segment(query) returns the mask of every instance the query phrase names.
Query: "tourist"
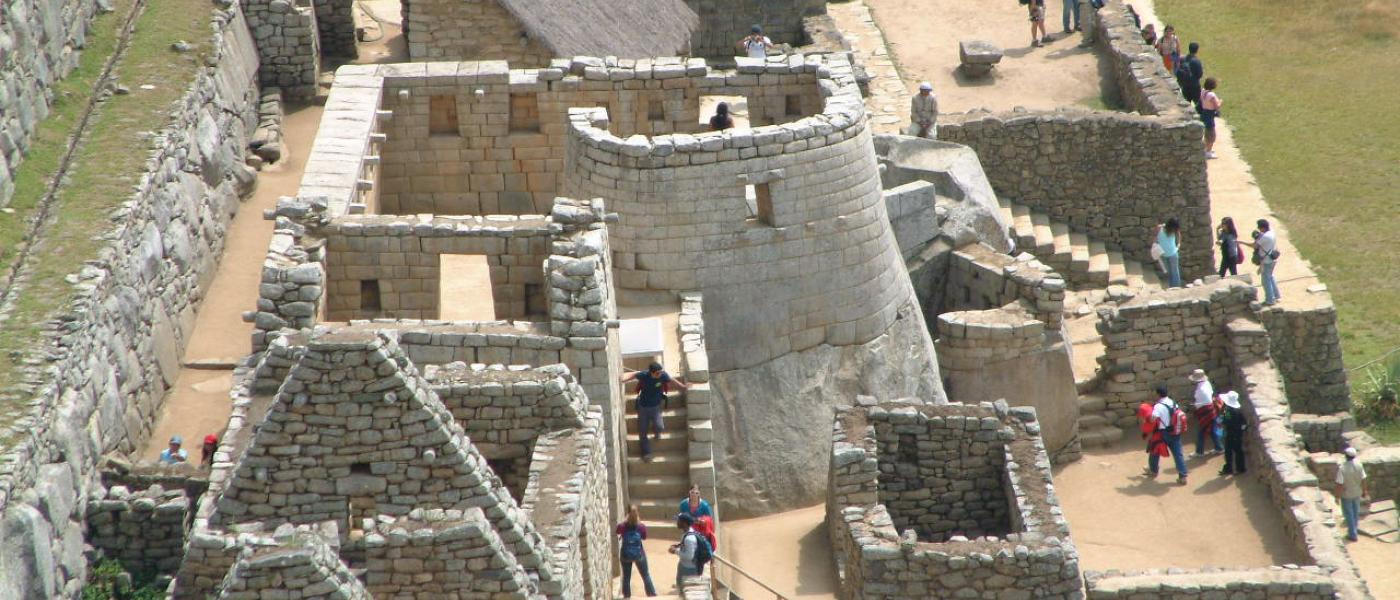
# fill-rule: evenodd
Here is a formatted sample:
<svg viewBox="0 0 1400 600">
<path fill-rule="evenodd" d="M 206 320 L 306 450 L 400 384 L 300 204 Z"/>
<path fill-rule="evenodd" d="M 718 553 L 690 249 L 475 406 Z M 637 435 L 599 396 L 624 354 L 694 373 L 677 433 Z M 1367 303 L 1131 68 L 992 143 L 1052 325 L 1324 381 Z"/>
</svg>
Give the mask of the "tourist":
<svg viewBox="0 0 1400 600">
<path fill-rule="evenodd" d="M 669 552 L 678 556 L 678 562 L 675 583 L 677 592 L 683 591 L 683 581 L 684 577 L 701 575 L 704 567 L 704 558 L 708 556 L 709 550 L 708 543 L 700 532 L 696 531 L 693 526 L 695 520 L 688 514 L 682 513 L 676 516 L 677 527 L 681 532 L 681 541 L 670 546 Z"/>
<path fill-rule="evenodd" d="M 751 27 L 751 34 L 737 43 L 738 47 L 746 52 L 749 58 L 766 58 L 768 50 L 774 47 L 771 39 L 763 35 L 761 26 L 756 24 Z"/>
<path fill-rule="evenodd" d="M 1151 47 L 1156 48 L 1157 44 L 1157 36 L 1154 24 L 1149 24 L 1142 28 L 1141 33 L 1144 43 Z"/>
<path fill-rule="evenodd" d="M 1206 436 L 1210 437 L 1212 442 L 1213 454 L 1223 452 L 1222 441 L 1216 430 L 1216 422 L 1218 415 L 1215 404 L 1215 392 L 1209 379 L 1203 369 L 1195 369 L 1188 378 L 1196 385 L 1193 394 L 1193 412 L 1197 420 L 1199 427 L 1197 434 L 1195 457 L 1205 456 Z"/>
<path fill-rule="evenodd" d="M 159 456 L 159 462 L 162 464 L 177 464 L 187 462 L 187 451 L 182 448 L 182 436 L 175 435 L 170 438 L 168 447 L 161 452 Z"/>
<path fill-rule="evenodd" d="M 1034 47 L 1042 47 L 1048 38 L 1045 28 L 1045 5 L 1044 0 L 1029 0 L 1028 5 L 1029 19 L 1031 23 L 1031 34 L 1032 40 L 1031 45 Z M 1038 30 L 1039 36 L 1036 35 Z"/>
<path fill-rule="evenodd" d="M 1221 403 L 1221 420 L 1224 432 L 1225 442 L 1225 463 L 1220 475 L 1244 474 L 1248 471 L 1244 451 L 1244 432 L 1247 426 L 1247 422 L 1240 405 L 1238 393 L 1228 389 L 1228 385 L 1221 385 L 1222 391 L 1218 397 Z"/>
<path fill-rule="evenodd" d="M 1157 428 L 1153 414 L 1154 404 L 1144 402 L 1139 405 L 1137 415 L 1141 437 L 1147 442 L 1146 451 L 1149 455 L 1155 455 L 1159 457 L 1165 457 L 1170 455 L 1162 436 L 1161 431 Z"/>
<path fill-rule="evenodd" d="M 710 120 L 709 124 L 712 130 L 719 131 L 734 127 L 734 122 L 730 114 L 730 108 L 728 102 L 719 102 L 715 113 Z"/>
<path fill-rule="evenodd" d="M 1175 70 L 1174 75 L 1186 99 L 1192 103 L 1199 111 L 1201 99 L 1201 82 L 1204 72 L 1203 65 L 1198 56 L 1200 46 L 1199 42 L 1191 42 L 1188 47 L 1189 52 L 1187 56 L 1183 57 Z"/>
<path fill-rule="evenodd" d="M 1214 77 L 1205 79 L 1198 106 L 1198 111 L 1205 130 L 1205 158 L 1212 159 L 1217 157 L 1213 150 L 1213 146 L 1216 140 L 1216 120 L 1219 116 L 1222 102 L 1214 90 L 1218 87 L 1218 82 Z"/>
<path fill-rule="evenodd" d="M 1344 518 L 1347 526 L 1347 539 L 1351 541 L 1357 541 L 1357 530 L 1361 500 L 1367 497 L 1366 486 L 1365 482 L 1367 475 L 1360 462 L 1356 460 L 1358 454 L 1355 448 L 1347 447 L 1345 451 L 1346 460 L 1340 465 L 1335 479 L 1336 487 L 1336 493 L 1341 501 Z"/>
<path fill-rule="evenodd" d="M 1160 250 L 1160 258 L 1162 267 L 1168 277 L 1168 287 L 1175 288 L 1182 286 L 1179 258 L 1180 224 L 1176 218 L 1170 218 L 1163 224 L 1157 226 L 1155 244 Z"/>
<path fill-rule="evenodd" d="M 646 371 L 627 371 L 619 380 L 624 383 L 635 380 L 638 385 L 638 394 L 636 403 L 642 460 L 651 461 L 650 442 L 648 438 L 649 432 L 654 433 L 655 439 L 659 440 L 660 434 L 664 429 L 662 413 L 666 398 L 665 394 L 668 384 L 674 384 L 683 389 L 688 387 L 685 383 L 673 378 L 665 372 L 660 364 L 652 362 Z"/>
<path fill-rule="evenodd" d="M 932 139 L 936 137 L 936 121 L 938 113 L 938 106 L 937 97 L 932 92 L 932 85 L 928 82 L 922 82 L 919 87 L 919 92 L 912 98 L 911 109 L 912 132 L 916 137 Z"/>
<path fill-rule="evenodd" d="M 1241 241 L 1240 243 L 1254 248 L 1254 262 L 1260 266 L 1261 279 L 1265 294 L 1263 306 L 1270 306 L 1282 299 L 1274 274 L 1275 265 L 1280 253 L 1277 248 L 1277 238 L 1266 219 L 1258 219 L 1253 243 Z"/>
<path fill-rule="evenodd" d="M 693 518 L 697 519 L 703 516 L 707 516 L 714 517 L 710 504 L 701 497 L 701 491 L 699 485 L 692 485 L 688 493 L 688 497 L 682 500 L 679 505 L 680 513 L 688 514 Z"/>
<path fill-rule="evenodd" d="M 1177 63 L 1180 59 L 1180 44 L 1179 39 L 1176 35 L 1174 26 L 1170 25 L 1166 25 L 1162 37 L 1158 41 L 1156 47 L 1163 60 L 1164 65 L 1169 73 L 1175 73 Z"/>
<path fill-rule="evenodd" d="M 1153 407 L 1151 416 L 1156 432 L 1160 435 L 1165 446 L 1173 458 L 1178 475 L 1178 484 L 1186 485 L 1188 472 L 1183 453 L 1181 439 L 1181 432 L 1174 427 L 1175 414 L 1178 409 L 1177 404 L 1168 395 L 1167 386 L 1161 385 L 1156 388 L 1158 398 Z M 1147 475 L 1154 479 L 1159 473 L 1160 454 L 1156 453 L 1149 453 Z"/>
<path fill-rule="evenodd" d="M 1075 31 L 1081 31 L 1080 20 L 1080 13 L 1079 0 L 1063 0 L 1063 9 L 1062 18 L 1063 32 L 1067 35 Z M 1071 15 L 1073 18 L 1073 27 L 1071 30 Z"/>
<path fill-rule="evenodd" d="M 1237 231 L 1231 217 L 1226 216 L 1222 219 L 1216 230 L 1217 240 L 1221 253 L 1221 258 L 1218 275 L 1223 278 L 1227 272 L 1231 275 L 1238 275 L 1237 266 L 1241 260 L 1241 251 Z"/>
<path fill-rule="evenodd" d="M 622 567 L 622 592 L 624 598 L 631 598 L 631 579 L 632 569 L 635 564 L 640 574 L 648 597 L 657 596 L 653 582 L 650 576 L 643 542 L 647 537 L 647 528 L 640 520 L 638 505 L 629 505 L 626 520 L 616 526 L 616 534 L 620 539 L 620 560 Z"/>
<path fill-rule="evenodd" d="M 216 453 L 218 442 L 218 437 L 214 434 L 209 434 L 205 436 L 201 450 L 201 464 L 207 466 L 211 466 L 213 462 L 215 451 Z"/>
</svg>

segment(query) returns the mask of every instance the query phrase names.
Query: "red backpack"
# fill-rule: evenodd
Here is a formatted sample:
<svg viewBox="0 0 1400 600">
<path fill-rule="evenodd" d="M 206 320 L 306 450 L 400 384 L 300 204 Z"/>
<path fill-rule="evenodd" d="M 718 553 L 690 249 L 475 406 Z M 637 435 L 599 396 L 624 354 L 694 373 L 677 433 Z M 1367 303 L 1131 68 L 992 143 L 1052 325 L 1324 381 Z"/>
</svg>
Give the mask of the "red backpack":
<svg viewBox="0 0 1400 600">
<path fill-rule="evenodd" d="M 1170 406 L 1171 414 L 1171 420 L 1168 433 L 1175 436 L 1180 436 L 1185 434 L 1189 426 L 1187 414 L 1177 405 L 1174 403 Z"/>
</svg>

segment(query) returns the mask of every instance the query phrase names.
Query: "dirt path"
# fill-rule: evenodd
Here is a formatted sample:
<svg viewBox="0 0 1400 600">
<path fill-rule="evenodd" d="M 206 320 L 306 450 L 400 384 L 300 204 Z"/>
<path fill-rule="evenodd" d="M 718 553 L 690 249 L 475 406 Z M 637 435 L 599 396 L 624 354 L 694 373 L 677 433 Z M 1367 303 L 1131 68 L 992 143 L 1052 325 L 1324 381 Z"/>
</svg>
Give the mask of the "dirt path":
<svg viewBox="0 0 1400 600">
<path fill-rule="evenodd" d="M 1162 474 L 1154 481 L 1141 476 L 1147 458 L 1135 437 L 1112 449 L 1086 451 L 1081 460 L 1055 469 L 1054 478 L 1058 495 L 1085 569 L 1141 570 L 1150 568 L 1224 566 L 1254 567 L 1307 562 L 1297 554 L 1265 485 L 1254 477 L 1224 478 L 1215 475 L 1224 462 L 1220 456 L 1188 460 L 1189 485 L 1177 486 L 1170 458 L 1164 459 Z"/>
<path fill-rule="evenodd" d="M 837 590 L 832 554 L 825 522 L 826 505 L 820 505 L 757 518 L 723 522 L 720 554 L 760 580 L 790 598 L 819 599 L 835 599 Z M 729 576 L 737 594 L 744 598 L 769 598 L 772 594 L 742 577 Z"/>
</svg>

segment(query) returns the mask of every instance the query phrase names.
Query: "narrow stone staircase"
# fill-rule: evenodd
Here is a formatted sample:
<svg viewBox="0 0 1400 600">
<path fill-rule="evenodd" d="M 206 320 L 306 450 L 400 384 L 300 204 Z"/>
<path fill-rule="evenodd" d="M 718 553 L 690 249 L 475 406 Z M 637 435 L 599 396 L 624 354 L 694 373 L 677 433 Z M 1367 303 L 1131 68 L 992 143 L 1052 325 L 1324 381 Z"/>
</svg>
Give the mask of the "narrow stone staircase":
<svg viewBox="0 0 1400 600">
<path fill-rule="evenodd" d="M 1090 239 L 1086 234 L 1071 231 L 1067 225 L 1029 207 L 1011 202 L 1005 199 L 999 199 L 1002 214 L 1013 227 L 1017 250 L 1028 252 L 1064 276 L 1072 289 L 1102 289 L 1112 285 L 1121 285 L 1131 289 L 1147 287 L 1160 288 L 1161 283 L 1154 269 L 1136 261 L 1125 258 L 1120 251 L 1108 249 L 1102 241 Z"/>
<path fill-rule="evenodd" d="M 661 416 L 665 428 L 659 439 L 651 441 L 652 461 L 642 461 L 637 415 L 634 411 L 626 415 L 628 455 L 628 490 L 629 502 L 638 505 L 642 519 L 651 537 L 662 539 L 680 539 L 674 520 L 681 500 L 686 497 L 690 486 L 687 415 L 683 393 L 674 391 L 667 394 L 668 400 Z M 629 410 L 633 404 L 628 401 Z"/>
<path fill-rule="evenodd" d="M 1127 433 L 1115 423 L 1115 417 L 1112 413 L 1106 412 L 1106 404 L 1104 398 L 1092 392 L 1079 394 L 1079 402 L 1080 416 L 1078 421 L 1079 425 L 1079 439 L 1083 450 L 1114 445 L 1123 439 Z"/>
</svg>

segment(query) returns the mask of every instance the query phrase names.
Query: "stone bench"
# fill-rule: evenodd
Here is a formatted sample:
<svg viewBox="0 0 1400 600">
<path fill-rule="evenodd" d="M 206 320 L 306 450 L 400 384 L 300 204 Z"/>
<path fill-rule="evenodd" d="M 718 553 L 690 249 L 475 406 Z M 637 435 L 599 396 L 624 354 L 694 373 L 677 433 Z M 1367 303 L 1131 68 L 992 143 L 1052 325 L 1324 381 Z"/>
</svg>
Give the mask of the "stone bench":
<svg viewBox="0 0 1400 600">
<path fill-rule="evenodd" d="M 1003 58 L 1003 52 L 1001 48 L 989 42 L 976 40 L 961 41 L 959 45 L 961 68 L 964 74 L 970 77 L 982 77 L 988 75 L 993 67 Z"/>
</svg>

